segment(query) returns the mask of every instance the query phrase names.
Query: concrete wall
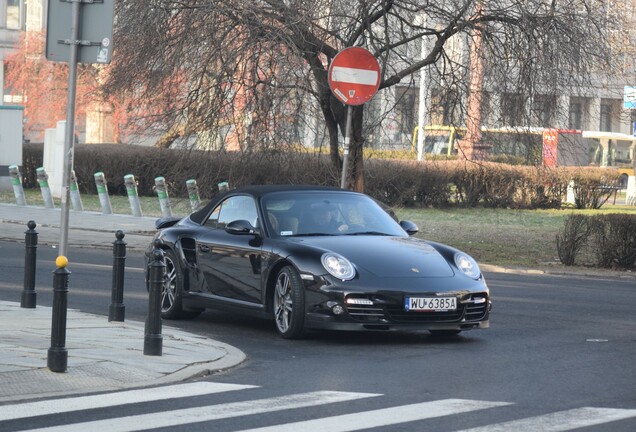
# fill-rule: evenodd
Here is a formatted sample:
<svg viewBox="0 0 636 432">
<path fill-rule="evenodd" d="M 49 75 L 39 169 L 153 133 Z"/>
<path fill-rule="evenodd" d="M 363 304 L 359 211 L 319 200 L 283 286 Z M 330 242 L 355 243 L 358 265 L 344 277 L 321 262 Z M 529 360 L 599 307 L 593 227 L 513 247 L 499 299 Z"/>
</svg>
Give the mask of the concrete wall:
<svg viewBox="0 0 636 432">
<path fill-rule="evenodd" d="M 0 189 L 5 190 L 12 190 L 8 169 L 9 166 L 13 165 L 22 166 L 23 134 L 22 124 L 23 118 L 23 108 L 15 106 L 0 106 Z"/>
</svg>

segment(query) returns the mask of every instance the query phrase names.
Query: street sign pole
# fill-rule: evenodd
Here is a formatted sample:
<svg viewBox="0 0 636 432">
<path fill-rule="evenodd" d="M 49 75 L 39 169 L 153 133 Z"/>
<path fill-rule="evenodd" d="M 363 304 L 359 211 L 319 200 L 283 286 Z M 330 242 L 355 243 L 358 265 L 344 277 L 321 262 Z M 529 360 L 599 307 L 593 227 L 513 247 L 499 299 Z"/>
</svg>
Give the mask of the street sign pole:
<svg viewBox="0 0 636 432">
<path fill-rule="evenodd" d="M 351 140 L 352 118 L 353 114 L 352 105 L 347 105 L 347 112 L 345 134 L 344 144 L 343 159 L 343 163 L 341 183 L 341 188 L 344 189 L 346 188 L 347 171 L 348 164 L 349 150 Z"/>
<path fill-rule="evenodd" d="M 61 203 L 61 226 L 60 237 L 59 256 L 67 256 L 68 242 L 69 208 L 70 194 L 71 174 L 73 167 L 74 145 L 75 115 L 76 86 L 77 68 L 77 57 L 79 41 L 80 0 L 72 2 L 71 17 L 71 33 L 69 42 L 70 46 L 69 63 L 68 91 L 67 102 L 64 151 L 64 164 Z"/>
</svg>

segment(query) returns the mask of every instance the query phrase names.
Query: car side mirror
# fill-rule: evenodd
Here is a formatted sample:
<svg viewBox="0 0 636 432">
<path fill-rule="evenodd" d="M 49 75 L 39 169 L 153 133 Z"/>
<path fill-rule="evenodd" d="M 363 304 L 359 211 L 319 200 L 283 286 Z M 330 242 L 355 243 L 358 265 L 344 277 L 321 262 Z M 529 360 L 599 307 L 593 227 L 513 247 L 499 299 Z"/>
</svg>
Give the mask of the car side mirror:
<svg viewBox="0 0 636 432">
<path fill-rule="evenodd" d="M 412 236 L 416 234 L 419 230 L 418 226 L 413 222 L 408 220 L 404 220 L 399 222 L 400 226 L 406 231 L 409 236 Z"/>
<path fill-rule="evenodd" d="M 257 234 L 257 230 L 249 221 L 245 220 L 236 220 L 226 224 L 225 231 L 230 234 L 240 235 L 253 234 Z"/>
</svg>

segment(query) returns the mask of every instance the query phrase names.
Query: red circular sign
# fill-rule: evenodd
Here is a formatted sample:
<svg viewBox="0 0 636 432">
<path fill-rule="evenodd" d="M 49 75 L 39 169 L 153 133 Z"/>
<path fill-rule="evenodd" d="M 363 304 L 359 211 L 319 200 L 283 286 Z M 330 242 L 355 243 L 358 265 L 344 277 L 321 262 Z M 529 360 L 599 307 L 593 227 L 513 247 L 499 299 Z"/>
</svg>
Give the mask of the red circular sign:
<svg viewBox="0 0 636 432">
<path fill-rule="evenodd" d="M 332 61 L 328 71 L 328 80 L 330 88 L 337 99 L 348 105 L 361 105 L 370 100 L 375 94 L 379 88 L 381 77 L 379 64 L 376 58 L 366 49 L 359 47 L 350 47 L 339 52 Z"/>
</svg>

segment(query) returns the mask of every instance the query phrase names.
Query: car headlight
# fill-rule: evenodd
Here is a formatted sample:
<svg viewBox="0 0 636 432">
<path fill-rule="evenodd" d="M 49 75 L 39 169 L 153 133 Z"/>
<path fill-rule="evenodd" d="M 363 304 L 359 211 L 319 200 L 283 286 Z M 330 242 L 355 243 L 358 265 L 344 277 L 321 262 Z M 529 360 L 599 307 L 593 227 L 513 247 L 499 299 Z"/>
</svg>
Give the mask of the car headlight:
<svg viewBox="0 0 636 432">
<path fill-rule="evenodd" d="M 351 262 L 342 256 L 338 254 L 332 253 L 326 253 L 322 255 L 321 260 L 323 266 L 330 274 L 339 279 L 344 280 L 348 280 L 352 279 L 355 275 L 355 270 Z"/>
<path fill-rule="evenodd" d="M 464 274 L 472 278 L 477 279 L 480 277 L 481 273 L 478 265 L 476 261 L 471 257 L 464 253 L 456 253 L 454 259 L 457 266 Z"/>
</svg>

